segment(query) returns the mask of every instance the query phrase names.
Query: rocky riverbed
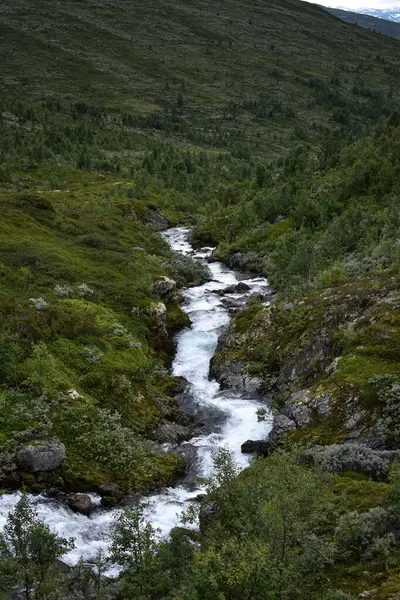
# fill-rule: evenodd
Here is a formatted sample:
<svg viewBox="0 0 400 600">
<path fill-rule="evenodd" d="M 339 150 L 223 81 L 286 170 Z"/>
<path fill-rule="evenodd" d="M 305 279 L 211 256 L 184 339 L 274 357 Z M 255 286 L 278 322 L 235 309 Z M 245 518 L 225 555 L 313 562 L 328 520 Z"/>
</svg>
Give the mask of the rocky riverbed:
<svg viewBox="0 0 400 600">
<path fill-rule="evenodd" d="M 245 441 L 266 439 L 270 426 L 270 420 L 259 422 L 256 411 L 265 408 L 265 399 L 256 387 L 222 387 L 209 373 L 210 361 L 216 349 L 219 337 L 227 326 L 233 313 L 246 304 L 253 294 L 267 304 L 270 291 L 266 279 L 258 277 L 248 278 L 211 259 L 212 248 L 193 249 L 188 241 L 189 229 L 177 228 L 165 232 L 165 237 L 175 251 L 184 255 L 192 255 L 196 261 L 209 265 L 213 280 L 201 285 L 191 287 L 183 291 L 183 309 L 192 324 L 176 336 L 176 354 L 171 371 L 182 383 L 177 396 L 181 408 L 196 426 L 189 441 L 188 424 L 165 422 L 154 435 L 165 452 L 176 451 L 182 455 L 186 464 L 186 475 L 176 485 L 162 490 L 148 498 L 148 517 L 164 536 L 179 522 L 179 516 L 191 500 L 205 492 L 198 479 L 211 473 L 213 451 L 219 447 L 227 445 L 231 448 L 240 467 L 244 468 L 249 464 L 250 454 L 242 454 L 241 447 Z M 42 495 L 33 498 L 40 516 L 55 531 L 61 535 L 75 538 L 76 547 L 65 559 L 72 564 L 82 556 L 88 559 L 100 549 L 106 550 L 111 526 L 119 509 L 106 510 L 100 503 L 100 495 L 82 493 L 69 495 L 64 503 Z M 0 528 L 9 511 L 18 500 L 19 492 L 3 495 L 0 499 Z M 50 459 L 46 448 L 26 449 L 22 459 L 26 461 Z M 159 281 L 158 295 L 171 293 L 171 281 Z M 103 498 L 110 499 L 110 506 L 119 490 L 110 488 L 101 492 Z M 52 454 L 62 459 L 62 447 Z"/>
</svg>

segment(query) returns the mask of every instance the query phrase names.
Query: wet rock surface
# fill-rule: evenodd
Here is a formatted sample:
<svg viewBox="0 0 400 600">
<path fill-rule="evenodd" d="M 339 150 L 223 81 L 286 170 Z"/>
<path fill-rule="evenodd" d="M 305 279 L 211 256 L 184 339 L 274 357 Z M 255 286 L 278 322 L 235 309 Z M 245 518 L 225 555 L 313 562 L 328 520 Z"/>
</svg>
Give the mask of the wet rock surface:
<svg viewBox="0 0 400 600">
<path fill-rule="evenodd" d="M 266 440 L 248 440 L 241 445 L 241 452 L 244 454 L 257 454 L 265 457 L 269 454 L 271 449 L 270 442 Z"/>
<path fill-rule="evenodd" d="M 89 515 L 93 508 L 92 498 L 89 495 L 81 493 L 72 493 L 67 496 L 66 501 L 67 505 L 74 511 L 85 515 Z"/>
<path fill-rule="evenodd" d="M 258 394 L 262 392 L 262 382 L 260 378 L 251 374 L 246 370 L 244 362 L 237 360 L 231 360 L 228 354 L 223 351 L 226 346 L 229 334 L 229 330 L 225 330 L 219 337 L 216 350 L 210 362 L 210 377 L 216 379 L 220 384 L 223 389 L 229 389 L 250 394 Z"/>
</svg>

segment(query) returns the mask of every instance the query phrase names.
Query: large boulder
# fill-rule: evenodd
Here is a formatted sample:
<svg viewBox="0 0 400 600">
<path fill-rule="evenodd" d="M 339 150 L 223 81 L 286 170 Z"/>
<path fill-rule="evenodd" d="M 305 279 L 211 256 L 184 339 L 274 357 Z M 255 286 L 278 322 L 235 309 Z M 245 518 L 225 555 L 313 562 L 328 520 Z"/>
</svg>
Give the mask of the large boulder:
<svg viewBox="0 0 400 600">
<path fill-rule="evenodd" d="M 245 253 L 239 252 L 232 255 L 229 261 L 229 265 L 231 268 L 245 271 L 254 269 L 254 268 L 257 263 L 258 258 L 256 253 L 252 252 Z"/>
<path fill-rule="evenodd" d="M 248 440 L 241 445 L 241 454 L 257 454 L 266 457 L 270 452 L 270 443 L 266 440 Z"/>
<path fill-rule="evenodd" d="M 241 281 L 236 286 L 236 287 L 235 291 L 239 293 L 240 292 L 246 292 L 251 290 L 251 287 L 247 284 L 245 282 Z"/>
<path fill-rule="evenodd" d="M 169 339 L 167 328 L 167 310 L 166 305 L 162 302 L 152 302 L 145 312 L 149 318 L 149 327 L 152 333 L 154 346 L 158 349 L 164 349 L 168 343 Z"/>
<path fill-rule="evenodd" d="M 93 506 L 92 500 L 89 495 L 81 493 L 72 493 L 67 496 L 67 503 L 70 508 L 74 511 L 85 515 L 89 515 L 92 510 Z"/>
<path fill-rule="evenodd" d="M 223 289 L 213 290 L 213 293 L 218 294 L 216 295 L 222 296 L 228 294 L 245 293 L 251 290 L 251 287 L 247 284 L 242 281 L 236 284 L 232 284 Z"/>
<path fill-rule="evenodd" d="M 15 459 L 18 467 L 26 471 L 33 473 L 44 471 L 51 471 L 57 469 L 62 463 L 65 457 L 66 452 L 64 444 L 55 438 L 45 440 L 34 440 L 25 445 L 18 451 Z"/>
</svg>

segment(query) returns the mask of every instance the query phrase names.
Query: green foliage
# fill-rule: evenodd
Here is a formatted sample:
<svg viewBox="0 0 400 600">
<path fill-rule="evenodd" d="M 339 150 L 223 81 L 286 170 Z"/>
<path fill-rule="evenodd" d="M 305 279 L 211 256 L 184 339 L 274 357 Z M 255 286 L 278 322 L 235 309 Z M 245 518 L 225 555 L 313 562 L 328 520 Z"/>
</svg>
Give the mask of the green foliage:
<svg viewBox="0 0 400 600">
<path fill-rule="evenodd" d="M 3 334 L 1 334 L 0 339 L 0 386 L 8 383 L 12 376 L 15 367 L 14 356 L 14 351 L 15 349 L 11 337 Z"/>
<path fill-rule="evenodd" d="M 381 407 L 381 413 L 380 426 L 388 440 L 388 442 L 396 447 L 400 440 L 400 387 L 398 377 L 388 375 L 384 376 L 378 376 L 368 382 L 377 392 L 378 400 Z"/>
<path fill-rule="evenodd" d="M 331 146 L 317 150 L 304 145 L 292 149 L 283 163 L 279 161 L 270 168 L 276 174 L 267 191 L 246 187 L 245 193 L 198 225 L 198 235 L 205 239 L 209 236 L 220 245 L 219 255 L 225 259 L 235 252 L 255 252 L 258 259 L 251 264 L 263 265 L 262 269 L 267 271 L 273 288 L 285 295 L 304 292 L 309 287 L 339 285 L 356 276 L 398 265 L 399 261 L 397 235 L 399 219 L 397 198 L 399 194 L 398 172 L 399 132 L 398 117 L 395 111 L 391 117 L 381 123 L 375 135 L 341 148 L 332 167 L 330 163 Z"/>
<path fill-rule="evenodd" d="M 390 466 L 390 461 L 385 452 L 374 451 L 372 448 L 361 444 L 353 443 L 351 444 L 337 444 L 325 446 L 314 446 L 309 450 L 302 453 L 302 459 L 310 462 L 316 467 L 331 473 L 340 473 L 348 471 L 352 471 L 369 476 L 378 481 L 386 479 L 388 475 Z"/>
<path fill-rule="evenodd" d="M 175 253 L 169 263 L 172 268 L 172 276 L 179 286 L 195 286 L 200 285 L 211 279 L 211 273 L 208 267 L 202 263 L 195 261 L 191 256 L 182 255 Z"/>
<path fill-rule="evenodd" d="M 48 593 L 58 582 L 54 578 L 57 574 L 56 564 L 58 559 L 65 553 L 74 546 L 72 541 L 58 536 L 50 532 L 49 528 L 38 520 L 37 513 L 24 493 L 16 506 L 9 514 L 0 540 L 3 547 L 2 550 L 8 557 L 5 562 L 1 561 L 1 565 L 9 572 L 12 572 L 14 585 L 22 585 L 26 600 L 48 597 Z"/>
<path fill-rule="evenodd" d="M 314 579 L 333 560 L 333 547 L 323 539 L 325 502 L 323 477 L 295 466 L 287 457 L 276 454 L 266 461 L 259 461 L 245 474 L 235 478 L 236 468 L 227 450 L 223 449 L 213 458 L 216 469 L 209 488 L 215 511 L 209 524 L 205 523 L 205 539 L 199 552 L 195 554 L 191 587 L 193 591 L 185 597 L 204 598 L 226 597 L 235 598 L 247 597 L 250 593 L 252 598 L 290 598 L 301 589 L 303 595 L 307 598 L 307 589 Z"/>
</svg>

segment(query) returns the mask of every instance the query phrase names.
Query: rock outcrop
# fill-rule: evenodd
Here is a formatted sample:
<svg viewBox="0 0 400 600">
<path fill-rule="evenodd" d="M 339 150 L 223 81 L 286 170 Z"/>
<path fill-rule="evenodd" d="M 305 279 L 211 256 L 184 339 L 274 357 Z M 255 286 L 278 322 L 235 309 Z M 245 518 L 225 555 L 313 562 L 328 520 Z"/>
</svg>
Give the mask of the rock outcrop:
<svg viewBox="0 0 400 600">
<path fill-rule="evenodd" d="M 119 484 L 115 482 L 107 482 L 99 486 L 98 492 L 101 497 L 101 504 L 107 507 L 116 506 L 121 501 L 123 497 L 123 493 Z"/>
<path fill-rule="evenodd" d="M 44 471 L 51 471 L 60 467 L 65 457 L 66 450 L 64 444 L 55 438 L 45 440 L 34 440 L 25 445 L 17 452 L 15 460 L 18 467 L 28 472 L 33 473 Z"/>
<path fill-rule="evenodd" d="M 161 443 L 180 443 L 183 441 L 189 440 L 193 435 L 191 427 L 185 426 L 174 422 L 164 421 L 158 425 L 153 433 L 152 438 Z"/>
<path fill-rule="evenodd" d="M 251 394 L 256 394 L 261 392 L 262 386 L 262 382 L 260 378 L 249 373 L 246 369 L 244 362 L 231 357 L 226 350 L 229 335 L 232 333 L 229 329 L 220 335 L 218 342 L 216 351 L 210 362 L 210 377 L 216 379 L 220 384 L 222 388 L 228 388 L 233 390 Z"/>
</svg>

